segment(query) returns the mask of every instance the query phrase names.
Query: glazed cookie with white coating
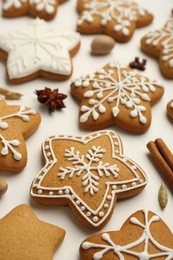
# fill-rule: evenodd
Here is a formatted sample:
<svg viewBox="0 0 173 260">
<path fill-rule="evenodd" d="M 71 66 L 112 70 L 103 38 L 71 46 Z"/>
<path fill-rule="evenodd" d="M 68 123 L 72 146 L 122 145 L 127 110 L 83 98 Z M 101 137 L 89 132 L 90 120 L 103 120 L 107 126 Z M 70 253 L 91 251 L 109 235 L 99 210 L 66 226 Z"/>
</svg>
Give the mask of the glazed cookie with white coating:
<svg viewBox="0 0 173 260">
<path fill-rule="evenodd" d="M 41 119 L 39 113 L 33 109 L 22 106 L 12 105 L 7 105 L 4 100 L 0 99 L 0 171 L 6 172 L 10 172 L 14 173 L 19 172 L 26 166 L 27 160 L 27 153 L 26 149 L 25 140 L 31 136 L 35 132 L 39 125 Z"/>
<path fill-rule="evenodd" d="M 79 117 L 80 125 L 84 128 L 90 130 L 98 130 L 115 124 L 116 125 L 121 128 L 136 133 L 144 133 L 149 127 L 151 123 L 151 106 L 155 104 L 162 97 L 164 90 L 161 84 L 155 80 L 150 79 L 144 75 L 136 73 L 136 71 L 125 65 L 121 64 L 114 59 L 101 69 L 97 69 L 95 72 L 90 74 L 85 77 L 80 77 L 72 82 L 71 87 L 72 94 L 81 101 Z"/>
<path fill-rule="evenodd" d="M 173 237 L 172 233 L 168 227 L 160 217 L 156 214 L 148 210 L 140 210 L 131 215 L 124 223 L 120 230 L 116 231 L 111 231 L 93 235 L 89 237 L 81 243 L 80 250 L 81 260 L 131 260 L 135 259 L 142 260 L 147 260 L 151 259 L 155 260 L 168 259 L 173 259 Z"/>
<path fill-rule="evenodd" d="M 125 199 L 136 195 L 141 192 L 147 183 L 147 177 L 143 170 L 132 160 L 124 155 L 121 140 L 115 132 L 111 131 L 100 131 L 84 136 L 71 136 L 59 135 L 48 138 L 44 141 L 42 148 L 45 164 L 31 185 L 31 197 L 38 203 L 48 206 L 69 206 L 76 217 L 80 222 L 89 228 L 94 229 L 102 228 L 110 219 L 116 204 L 117 199 Z"/>
<path fill-rule="evenodd" d="M 2 0 L 2 15 L 9 18 L 23 16 L 28 14 L 29 15 L 33 17 L 39 17 L 46 20 L 50 20 L 54 18 L 57 12 L 58 7 L 60 3 L 64 2 L 66 0 Z"/>
<path fill-rule="evenodd" d="M 47 22 L 38 18 L 32 20 L 23 28 L 15 32 L 0 36 L 0 56 L 6 60 L 7 60 L 7 78 L 10 83 L 20 84 L 25 82 L 30 81 L 39 77 L 45 77 L 56 80 L 67 80 L 71 76 L 73 68 L 72 67 L 72 58 L 77 52 L 80 46 L 80 37 L 79 33 L 67 31 L 62 32 L 55 29 Z"/>
<path fill-rule="evenodd" d="M 133 35 L 136 28 L 143 27 L 150 24 L 153 19 L 153 15 L 149 12 L 143 8 L 138 6 L 137 2 L 130 0 L 78 0 L 77 5 L 77 9 L 79 13 L 79 16 L 77 24 L 77 29 L 80 33 L 84 34 L 88 34 L 103 33 L 109 35 L 117 41 L 122 42 L 126 42 L 130 40 Z"/>
<path fill-rule="evenodd" d="M 141 40 L 141 48 L 145 53 L 158 59 L 159 61 L 160 68 L 163 75 L 167 78 L 173 78 L 173 19 L 169 19 L 166 23 L 162 29 L 155 30 L 150 32 L 144 36 Z"/>
</svg>

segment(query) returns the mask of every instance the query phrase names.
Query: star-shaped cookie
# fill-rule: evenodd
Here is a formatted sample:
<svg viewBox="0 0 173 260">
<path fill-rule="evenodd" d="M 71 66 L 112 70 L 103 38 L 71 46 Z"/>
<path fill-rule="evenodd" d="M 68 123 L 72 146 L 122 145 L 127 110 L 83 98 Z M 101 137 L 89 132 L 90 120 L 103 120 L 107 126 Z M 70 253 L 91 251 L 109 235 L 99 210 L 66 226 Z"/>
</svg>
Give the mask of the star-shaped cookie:
<svg viewBox="0 0 173 260">
<path fill-rule="evenodd" d="M 23 204 L 16 207 L 0 220 L 0 259 L 5 260 L 28 260 L 30 259 L 37 260 L 35 259 L 50 260 L 53 258 L 54 251 L 58 248 L 65 236 L 65 231 L 57 226 L 39 220 L 30 207 Z"/>
<path fill-rule="evenodd" d="M 168 78 L 173 78 L 173 19 L 169 19 L 166 23 L 162 29 L 157 30 L 149 32 L 149 33 L 142 38 L 141 43 L 141 47 L 144 52 L 154 57 L 158 58 L 160 66 L 160 68 L 164 76 Z"/>
<path fill-rule="evenodd" d="M 173 259 L 173 237 L 172 233 L 161 218 L 153 212 L 146 210 L 141 210 L 136 212 L 128 218 L 119 231 L 114 231 L 106 232 L 94 235 L 88 238 L 81 244 L 80 249 L 81 260 L 103 260 L 101 259 L 108 260 L 112 259 L 127 260 L 137 259 L 140 260 L 147 260 L 151 259 L 156 260 L 166 259 L 169 260 Z"/>
<path fill-rule="evenodd" d="M 2 0 L 2 15 L 5 17 L 16 17 L 26 15 L 28 14 L 32 16 L 33 17 L 38 17 L 42 18 L 46 20 L 50 20 L 54 18 L 56 14 L 59 4 L 65 1 L 66 0 Z"/>
<path fill-rule="evenodd" d="M 20 172 L 25 166 L 27 162 L 27 153 L 26 148 L 25 141 L 29 136 L 33 134 L 39 125 L 41 119 L 39 114 L 35 110 L 21 106 L 11 105 L 7 105 L 4 100 L 0 99 L 0 171 L 16 172 Z"/>
<path fill-rule="evenodd" d="M 123 154 L 123 150 L 120 138 L 114 131 L 102 131 L 95 132 L 84 137 L 60 135 L 51 137 L 45 140 L 42 147 L 44 156 L 45 164 L 31 185 L 31 195 L 33 199 L 42 204 L 50 206 L 55 205 L 68 205 L 76 216 L 83 224 L 92 229 L 100 228 L 106 224 L 112 215 L 117 199 L 124 199 L 135 195 L 142 191 L 147 183 L 147 179 L 145 174 L 141 168 L 134 162 Z"/>
<path fill-rule="evenodd" d="M 153 105 L 162 97 L 164 90 L 161 84 L 142 75 L 136 73 L 136 71 L 125 65 L 123 65 L 114 60 L 104 67 L 85 77 L 81 77 L 73 81 L 71 85 L 71 89 L 72 93 L 77 99 L 81 100 L 81 105 L 79 117 L 80 119 L 80 125 L 85 128 L 90 130 L 101 129 L 114 124 L 122 128 L 135 133 L 144 133 L 149 127 L 151 123 L 151 106 Z"/>
<path fill-rule="evenodd" d="M 153 15 L 146 10 L 138 6 L 137 2 L 130 0 L 78 0 L 77 4 L 77 8 L 79 13 L 79 16 L 77 24 L 77 30 L 81 33 L 86 34 L 103 33 L 109 35 L 119 42 L 126 42 L 130 40 L 136 28 L 142 27 L 147 25 L 151 23 L 153 19 Z"/>
<path fill-rule="evenodd" d="M 46 21 L 36 18 L 31 21 L 23 28 L 15 32 L 0 36 L 0 56 L 7 59 L 7 76 L 8 80 L 12 83 L 17 83 L 17 84 L 29 81 L 42 76 L 45 77 L 57 80 L 66 80 L 71 76 L 72 72 L 72 64 L 71 57 L 78 51 L 80 44 L 80 37 L 78 33 L 72 32 L 61 32 L 56 30 L 50 25 Z"/>
</svg>

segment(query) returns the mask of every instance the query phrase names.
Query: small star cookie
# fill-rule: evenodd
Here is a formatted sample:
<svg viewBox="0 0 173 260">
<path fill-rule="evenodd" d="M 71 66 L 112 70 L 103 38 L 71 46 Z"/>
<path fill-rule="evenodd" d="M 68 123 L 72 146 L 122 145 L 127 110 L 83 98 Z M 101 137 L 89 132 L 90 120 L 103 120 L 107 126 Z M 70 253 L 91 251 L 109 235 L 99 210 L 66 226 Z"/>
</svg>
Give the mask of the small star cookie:
<svg viewBox="0 0 173 260">
<path fill-rule="evenodd" d="M 102 260 L 102 259 L 107 260 L 113 259 L 128 260 L 134 259 L 143 260 L 147 260 L 151 259 L 155 260 L 168 259 L 173 259 L 173 236 L 170 230 L 159 216 L 152 212 L 147 210 L 141 210 L 136 212 L 127 219 L 119 231 L 114 231 L 106 232 L 94 235 L 89 237 L 81 243 L 80 250 L 81 260 L 89 260 L 93 259 Z"/>
<path fill-rule="evenodd" d="M 26 82 L 35 79 L 39 77 L 45 77 L 57 80 L 67 80 L 71 76 L 72 72 L 72 64 L 71 57 L 76 54 L 79 48 L 80 44 L 80 37 L 78 33 L 72 32 L 61 32 L 56 30 L 45 21 L 38 18 L 31 20 L 28 25 L 14 33 L 10 33 L 6 35 L 2 35 L 0 38 L 0 56 L 5 59 L 7 59 L 7 77 L 10 82 L 18 84 Z"/>
<path fill-rule="evenodd" d="M 7 105 L 4 100 L 0 99 L 0 171 L 16 172 L 20 172 L 26 166 L 27 160 L 27 153 L 26 149 L 25 140 L 26 139 L 35 132 L 40 123 L 40 116 L 35 110 L 21 106 L 11 105 Z"/>
<path fill-rule="evenodd" d="M 77 4 L 77 8 L 79 13 L 79 16 L 77 24 L 77 29 L 80 33 L 87 34 L 103 33 L 108 35 L 120 42 L 126 42 L 130 40 L 136 28 L 144 27 L 152 22 L 153 18 L 152 14 L 143 8 L 139 7 L 137 3 L 131 0 L 78 0 Z"/>
<path fill-rule="evenodd" d="M 91 130 L 98 130 L 114 124 L 126 130 L 136 133 L 144 133 L 149 127 L 151 123 L 151 106 L 155 104 L 162 97 L 164 90 L 161 84 L 142 75 L 136 73 L 136 71 L 125 65 L 123 65 L 114 60 L 100 69 L 99 69 L 85 77 L 81 77 L 72 82 L 71 87 L 72 94 L 81 101 L 81 105 L 79 117 L 80 125 L 86 129 Z"/>
<path fill-rule="evenodd" d="M 116 204 L 117 199 L 124 199 L 139 194 L 147 183 L 147 178 L 143 170 L 134 162 L 123 154 L 123 150 L 120 138 L 114 131 L 101 131 L 95 132 L 84 137 L 59 135 L 48 138 L 44 142 L 42 147 L 44 156 L 45 164 L 31 185 L 31 197 L 39 203 L 49 206 L 58 205 L 58 206 L 67 205 L 69 206 L 78 220 L 91 229 L 97 229 L 103 227 L 110 219 Z"/>
<path fill-rule="evenodd" d="M 64 2 L 66 0 L 2 0 L 2 15 L 5 17 L 10 17 L 8 18 L 21 16 L 29 14 L 30 15 L 33 17 L 38 17 L 42 18 L 46 20 L 50 20 L 54 18 L 56 14 L 59 4 L 60 3 Z"/>
<path fill-rule="evenodd" d="M 0 220 L 0 258 L 6 260 L 25 260 L 33 259 L 52 260 L 54 252 L 59 246 L 63 240 L 65 235 L 65 231 L 59 227 L 39 220 L 30 207 L 23 204 L 16 207 Z"/>
<path fill-rule="evenodd" d="M 166 23 L 162 29 L 157 30 L 149 32 L 149 33 L 142 38 L 141 43 L 141 47 L 144 52 L 154 57 L 158 58 L 160 66 L 160 68 L 163 74 L 166 78 L 173 78 L 173 19 L 169 19 Z"/>
</svg>

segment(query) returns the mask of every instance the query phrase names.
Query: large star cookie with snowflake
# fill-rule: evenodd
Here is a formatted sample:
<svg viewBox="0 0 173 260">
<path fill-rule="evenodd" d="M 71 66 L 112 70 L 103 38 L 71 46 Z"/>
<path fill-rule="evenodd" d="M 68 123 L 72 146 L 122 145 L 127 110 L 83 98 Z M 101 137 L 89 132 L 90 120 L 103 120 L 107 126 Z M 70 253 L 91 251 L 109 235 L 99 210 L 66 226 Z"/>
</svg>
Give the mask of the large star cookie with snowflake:
<svg viewBox="0 0 173 260">
<path fill-rule="evenodd" d="M 135 195 L 142 191 L 147 183 L 147 179 L 145 174 L 141 168 L 133 161 L 124 155 L 120 138 L 112 131 L 99 131 L 83 137 L 58 135 L 60 136 L 53 136 L 45 140 L 42 147 L 45 160 L 45 165 L 41 170 L 33 182 L 31 188 L 31 195 L 33 199 L 42 204 L 47 205 L 68 205 L 76 216 L 83 224 L 92 229 L 100 228 L 106 224 L 112 215 L 117 199 L 124 199 Z"/>
<path fill-rule="evenodd" d="M 14 33 L 9 33 L 9 34 L 0 36 L 0 56 L 7 59 L 7 74 L 8 80 L 12 83 L 21 83 L 32 80 L 41 76 L 46 77 L 57 80 L 66 80 L 71 76 L 72 72 L 72 64 L 71 57 L 78 51 L 80 44 L 80 37 L 78 33 L 72 32 L 62 32 L 58 31 L 51 26 L 45 21 L 38 18 L 31 20 L 28 25 Z"/>
<path fill-rule="evenodd" d="M 150 55 L 159 59 L 160 68 L 164 76 L 168 78 L 173 78 L 173 19 L 169 19 L 166 23 L 162 29 L 149 32 L 149 33 L 142 38 L 141 43 L 141 47 L 144 52 Z"/>
<path fill-rule="evenodd" d="M 32 16 L 33 17 L 38 17 L 42 18 L 46 20 L 50 20 L 54 18 L 56 14 L 59 4 L 60 3 L 66 1 L 64 0 L 2 0 L 2 15 L 5 17 L 10 17 L 8 18 L 22 16 L 27 15 L 27 14 Z"/>
<path fill-rule="evenodd" d="M 109 35 L 119 42 L 126 42 L 130 40 L 133 35 L 135 28 L 143 27 L 151 23 L 153 19 L 153 15 L 143 8 L 139 7 L 137 3 L 131 0 L 78 0 L 77 7 L 79 14 L 77 25 L 77 30 L 81 33 L 86 34 L 103 33 Z"/>
<path fill-rule="evenodd" d="M 136 259 L 141 260 L 147 260 L 151 259 L 156 260 L 166 259 L 169 260 L 173 259 L 173 236 L 170 230 L 159 216 L 152 212 L 147 210 L 142 210 L 136 212 L 128 218 L 119 231 L 113 231 L 97 234 L 87 238 L 81 245 L 80 248 L 81 259 L 89 260 L 93 259 L 94 260 L 107 260 L 111 259 L 128 260 Z"/>
<path fill-rule="evenodd" d="M 40 116 L 35 110 L 22 106 L 11 105 L 7 105 L 1 98 L 0 100 L 0 171 L 15 172 L 20 172 L 25 166 L 27 162 L 27 155 L 25 141 L 28 137 L 34 133 L 38 126 L 40 122 Z"/>
<path fill-rule="evenodd" d="M 81 77 L 73 81 L 71 85 L 72 94 L 80 100 L 81 100 L 81 105 L 79 118 L 81 126 L 90 130 L 101 129 L 114 124 L 122 128 L 135 133 L 143 133 L 149 128 L 151 121 L 151 105 L 155 104 L 163 95 L 164 90 L 161 84 L 142 75 L 138 74 L 130 68 L 116 61 L 112 61 L 104 67 L 85 77 Z"/>
</svg>

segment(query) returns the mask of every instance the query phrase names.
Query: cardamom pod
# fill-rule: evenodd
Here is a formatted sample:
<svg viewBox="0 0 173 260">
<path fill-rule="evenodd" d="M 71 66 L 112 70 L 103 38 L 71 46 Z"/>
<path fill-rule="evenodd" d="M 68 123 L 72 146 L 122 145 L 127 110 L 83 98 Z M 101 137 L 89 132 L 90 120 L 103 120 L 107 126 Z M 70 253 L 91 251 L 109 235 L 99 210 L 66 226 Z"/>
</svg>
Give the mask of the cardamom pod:
<svg viewBox="0 0 173 260">
<path fill-rule="evenodd" d="M 16 100 L 21 99 L 19 98 L 23 95 L 20 93 L 16 92 L 12 92 L 7 89 L 3 88 L 0 88 L 0 94 L 4 95 L 5 97 L 5 99 L 12 100 Z"/>
<path fill-rule="evenodd" d="M 166 186 L 162 183 L 161 184 L 158 195 L 159 204 L 162 210 L 163 209 L 166 207 L 168 200 L 168 195 Z"/>
</svg>

